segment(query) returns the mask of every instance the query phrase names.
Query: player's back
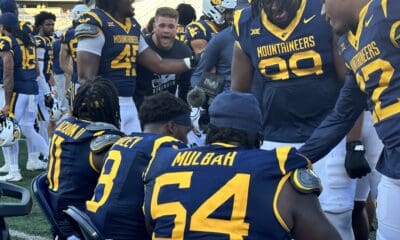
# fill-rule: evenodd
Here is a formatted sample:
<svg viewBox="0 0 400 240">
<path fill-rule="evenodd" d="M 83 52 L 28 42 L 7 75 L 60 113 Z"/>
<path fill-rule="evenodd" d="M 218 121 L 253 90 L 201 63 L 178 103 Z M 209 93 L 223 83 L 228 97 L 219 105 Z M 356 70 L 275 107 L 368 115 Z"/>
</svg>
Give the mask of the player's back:
<svg viewBox="0 0 400 240">
<path fill-rule="evenodd" d="M 13 55 L 14 65 L 14 82 L 13 91 L 18 93 L 29 94 L 37 94 L 38 90 L 38 86 L 36 80 L 37 73 L 36 70 L 36 52 L 35 47 L 33 44 L 29 46 L 24 45 L 21 39 L 11 36 L 0 37 L 0 51 L 11 51 Z"/>
<path fill-rule="evenodd" d="M 290 239 L 290 234 L 277 208 L 277 200 L 283 185 L 290 176 L 289 172 L 297 168 L 305 167 L 309 164 L 306 159 L 296 153 L 295 149 L 284 147 L 273 151 L 251 150 L 224 144 L 214 144 L 208 146 L 184 150 L 160 149 L 155 158 L 149 165 L 144 177 L 145 185 L 145 202 L 144 209 L 146 219 L 154 231 L 153 235 L 159 238 L 172 236 L 172 239 Z"/>
<path fill-rule="evenodd" d="M 106 238 L 117 239 L 136 239 L 141 240 L 149 238 L 145 228 L 145 224 L 142 209 L 144 195 L 142 175 L 150 160 L 155 151 L 161 147 L 183 147 L 186 145 L 171 137 L 164 137 L 158 134 L 134 134 L 128 137 L 122 138 L 114 144 L 108 153 L 93 196 L 91 200 L 86 202 L 86 211 L 89 216 L 97 227 L 101 229 Z M 109 179 L 113 179 L 110 183 Z"/>
<path fill-rule="evenodd" d="M 341 56 L 345 59 L 348 68 L 353 72 L 361 90 L 368 96 L 368 107 L 372 114 L 375 127 L 380 138 L 386 147 L 385 153 L 387 156 L 378 163 L 377 169 L 386 175 L 395 178 L 400 177 L 398 173 L 400 166 L 398 159 L 400 155 L 398 148 L 400 144 L 400 129 L 398 126 L 400 119 L 400 67 L 398 63 L 400 62 L 400 16 L 399 18 L 400 5 L 398 1 L 393 0 L 383 1 L 373 0 L 366 5 L 360 14 L 358 30 L 355 34 L 350 33 L 341 37 L 338 44 Z"/>
<path fill-rule="evenodd" d="M 252 64 L 255 68 L 253 84 L 254 83 L 253 91 L 259 100 L 264 117 L 263 122 L 264 136 L 268 141 L 289 142 L 303 142 L 308 139 L 312 132 L 319 124 L 333 107 L 336 101 L 341 84 L 336 75 L 333 51 L 333 36 L 331 28 L 320 14 L 321 6 L 320 1 L 303 0 L 301 3 L 297 14 L 289 25 L 285 28 L 279 28 L 270 21 L 264 11 L 259 15 L 253 16 L 251 8 L 247 8 L 235 14 L 234 33 L 242 49 L 249 57 Z"/>
<path fill-rule="evenodd" d="M 135 90 L 136 76 L 136 58 L 139 53 L 139 43 L 141 32 L 139 23 L 133 18 L 127 18 L 125 24 L 119 22 L 106 12 L 100 9 L 95 8 L 81 17 L 79 21 L 82 24 L 87 24 L 98 27 L 105 37 L 105 42 L 101 54 L 99 69 L 98 75 L 110 80 L 114 83 L 118 91 L 119 96 L 132 97 Z"/>
<path fill-rule="evenodd" d="M 212 22 L 208 20 L 199 20 L 201 21 L 193 22 L 191 23 L 186 26 L 185 33 L 185 42 L 189 44 L 191 40 L 199 40 L 197 39 L 205 40 L 208 42 L 217 32 L 218 34 L 218 29 L 216 25 Z"/>
<path fill-rule="evenodd" d="M 92 122 L 80 120 L 73 117 L 69 117 L 61 122 L 56 128 L 53 134 L 51 142 L 50 151 L 48 173 L 49 191 L 51 198 L 52 206 L 56 211 L 60 211 L 70 205 L 74 205 L 80 209 L 84 209 L 85 200 L 90 199 L 99 175 L 99 171 L 95 166 L 93 159 L 93 154 L 90 149 L 90 142 L 95 138 L 107 134 L 120 134 L 117 129 L 99 129 L 91 130 L 90 126 Z"/>
</svg>

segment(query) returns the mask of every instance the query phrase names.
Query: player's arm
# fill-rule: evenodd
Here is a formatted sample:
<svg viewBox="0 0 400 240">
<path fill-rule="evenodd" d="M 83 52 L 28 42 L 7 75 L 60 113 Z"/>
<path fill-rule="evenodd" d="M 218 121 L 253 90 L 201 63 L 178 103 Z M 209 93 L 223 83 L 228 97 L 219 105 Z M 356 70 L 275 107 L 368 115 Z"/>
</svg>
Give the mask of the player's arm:
<svg viewBox="0 0 400 240">
<path fill-rule="evenodd" d="M 164 59 L 160 57 L 158 53 L 157 53 L 152 49 L 148 47 L 142 51 L 139 55 L 137 59 L 139 63 L 152 71 L 156 73 L 162 74 L 167 73 L 181 73 L 185 72 L 189 70 L 196 65 L 191 56 L 187 58 L 181 59 Z M 141 48 L 139 45 L 139 49 Z"/>
<path fill-rule="evenodd" d="M 207 46 L 208 42 L 206 40 L 202 39 L 195 39 L 190 41 L 190 45 L 193 50 L 195 54 L 199 54 L 205 50 Z"/>
<path fill-rule="evenodd" d="M 296 240 L 318 240 L 322 239 L 327 240 L 339 240 L 341 239 L 338 233 L 325 216 L 320 206 L 317 193 L 300 193 L 289 180 L 284 184 L 278 199 L 278 208 L 284 221 L 287 225 Z"/>
<path fill-rule="evenodd" d="M 232 90 L 242 92 L 251 92 L 251 86 L 253 75 L 253 69 L 250 58 L 248 56 L 241 48 L 239 43 L 235 42 L 233 53 L 232 65 L 231 70 L 231 86 Z"/>
<path fill-rule="evenodd" d="M 79 24 L 75 29 L 75 35 L 78 39 L 77 56 L 77 64 L 78 80 L 81 84 L 87 81 L 94 80 L 98 73 L 102 51 L 105 43 L 105 36 L 97 26 L 89 24 Z"/>
<path fill-rule="evenodd" d="M 332 35 L 334 36 L 333 39 L 332 48 L 334 60 L 335 67 L 338 78 L 341 82 L 344 82 L 346 70 L 347 70 L 346 67 L 344 59 L 339 55 L 338 42 L 338 36 L 335 34 Z"/>
<path fill-rule="evenodd" d="M 211 72 L 216 65 L 219 58 L 219 52 L 220 46 L 217 45 L 219 44 L 216 40 L 218 37 L 218 35 L 213 38 L 210 41 L 202 55 L 198 65 L 195 70 L 190 79 L 192 86 L 196 86 L 198 83 L 202 74 L 205 72 Z"/>
<path fill-rule="evenodd" d="M 71 59 L 72 59 L 71 55 L 70 54 L 69 49 L 67 44 L 62 43 L 60 49 L 59 60 L 61 69 L 66 73 L 64 74 L 72 75 L 73 73 L 73 68 Z"/>
<path fill-rule="evenodd" d="M 0 57 L 2 58 L 3 66 L 3 86 L 5 93 L 5 105 L 2 110 L 4 113 L 8 114 L 10 106 L 14 83 L 14 62 L 13 55 L 11 51 L 4 51 L 0 52 Z"/>
<path fill-rule="evenodd" d="M 356 121 L 365 108 L 366 100 L 366 96 L 359 88 L 356 82 L 354 74 L 350 73 L 347 73 L 344 85 L 341 90 L 339 97 L 333 110 L 324 120 L 317 129 L 315 129 L 312 135 L 299 150 L 299 152 L 309 158 L 313 162 L 314 162 L 320 159 L 324 156 L 343 139 L 353 126 Z"/>
</svg>

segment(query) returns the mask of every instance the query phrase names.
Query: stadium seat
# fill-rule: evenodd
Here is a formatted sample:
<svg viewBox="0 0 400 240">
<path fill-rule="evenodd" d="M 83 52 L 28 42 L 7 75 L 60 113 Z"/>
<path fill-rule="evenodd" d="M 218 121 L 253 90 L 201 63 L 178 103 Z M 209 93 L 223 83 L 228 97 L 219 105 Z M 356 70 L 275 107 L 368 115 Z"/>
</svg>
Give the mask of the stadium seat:
<svg viewBox="0 0 400 240">
<path fill-rule="evenodd" d="M 19 186 L 6 182 L 0 181 L 0 197 L 7 197 L 15 199 L 20 201 L 12 202 L 6 202 L 2 201 L 0 204 L 0 239 L 5 240 L 9 240 L 10 238 L 9 230 L 4 219 L 5 217 L 24 216 L 29 214 L 32 208 L 32 199 L 29 190 Z"/>
<path fill-rule="evenodd" d="M 73 206 L 69 206 L 67 210 L 64 210 L 65 214 L 69 216 L 78 224 L 81 231 L 86 240 L 101 240 L 105 239 L 100 232 L 94 225 L 86 214 L 75 207 Z"/>
<path fill-rule="evenodd" d="M 48 190 L 47 177 L 46 173 L 42 173 L 34 178 L 32 181 L 32 191 L 39 205 L 46 217 L 52 227 L 53 233 L 59 233 L 60 229 L 55 219 L 54 214 L 49 202 L 49 195 Z"/>
</svg>

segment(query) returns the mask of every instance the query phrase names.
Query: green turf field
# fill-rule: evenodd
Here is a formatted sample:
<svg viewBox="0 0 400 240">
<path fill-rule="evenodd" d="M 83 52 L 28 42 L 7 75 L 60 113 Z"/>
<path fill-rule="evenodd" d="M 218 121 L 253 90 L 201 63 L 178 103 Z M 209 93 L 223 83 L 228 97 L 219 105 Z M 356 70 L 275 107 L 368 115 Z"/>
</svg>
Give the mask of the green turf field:
<svg viewBox="0 0 400 240">
<path fill-rule="evenodd" d="M 15 236 L 16 235 L 21 237 L 14 237 L 11 239 L 34 239 L 33 236 L 37 236 L 42 237 L 46 239 L 51 239 L 50 228 L 48 223 L 41 210 L 37 204 L 35 200 L 33 200 L 33 205 L 32 212 L 28 216 L 9 218 L 6 219 L 6 222 L 11 230 L 11 234 Z M 40 173 L 40 171 L 27 171 L 26 168 L 27 153 L 26 152 L 26 145 L 24 141 L 20 141 L 20 163 L 21 173 L 24 179 L 20 182 L 17 182 L 18 185 L 31 189 L 31 181 L 34 177 Z M 0 154 L 0 162 L 2 166 L 4 162 L 2 154 Z M 26 237 L 20 235 L 22 233 L 26 234 Z"/>
<path fill-rule="evenodd" d="M 48 223 L 41 210 L 33 198 L 33 205 L 32 212 L 27 216 L 21 217 L 7 218 L 6 221 L 11 231 L 12 239 L 19 239 L 40 240 L 51 239 L 50 228 Z M 24 178 L 23 181 L 16 183 L 19 185 L 31 189 L 31 180 L 41 172 L 39 171 L 27 171 L 26 168 L 27 153 L 26 152 L 26 145 L 24 141 L 20 141 L 20 163 L 21 173 Z M 375 240 L 375 232 L 372 232 L 370 236 L 370 240 Z M 0 165 L 3 165 L 4 162 L 2 154 L 0 154 Z"/>
</svg>

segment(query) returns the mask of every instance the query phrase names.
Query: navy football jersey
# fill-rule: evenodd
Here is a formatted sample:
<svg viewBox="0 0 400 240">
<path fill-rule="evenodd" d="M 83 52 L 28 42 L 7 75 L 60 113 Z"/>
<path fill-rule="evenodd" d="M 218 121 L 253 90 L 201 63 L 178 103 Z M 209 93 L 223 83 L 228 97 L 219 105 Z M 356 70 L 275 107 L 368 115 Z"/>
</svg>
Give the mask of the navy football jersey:
<svg viewBox="0 0 400 240">
<path fill-rule="evenodd" d="M 98 75 L 99 75 L 114 82 L 120 96 L 128 97 L 133 96 L 135 91 L 136 79 L 136 58 L 138 54 L 139 46 L 139 42 L 141 34 L 141 28 L 138 22 L 133 18 L 127 18 L 125 23 L 121 23 L 113 18 L 110 14 L 100 9 L 95 8 L 81 17 L 80 22 L 97 26 L 105 36 L 105 44 L 102 50 Z"/>
<path fill-rule="evenodd" d="M 77 66 L 77 49 L 78 39 L 74 36 L 75 32 L 75 29 L 72 27 L 63 33 L 61 41 L 62 44 L 66 44 L 68 48 L 69 53 L 72 58 L 73 64 L 73 73 L 71 77 L 71 81 L 74 83 L 78 83 Z"/>
<path fill-rule="evenodd" d="M 276 240 L 291 239 L 290 230 L 282 218 L 277 207 L 277 200 L 284 184 L 291 174 L 292 170 L 308 166 L 308 160 L 297 154 L 296 150 L 290 147 L 284 147 L 271 151 L 243 148 L 219 143 L 211 145 L 184 150 L 160 149 L 144 174 L 145 188 L 145 194 L 144 211 L 146 220 L 153 230 L 153 239 L 222 239 L 272 239 Z"/>
<path fill-rule="evenodd" d="M 270 141 L 287 142 L 305 142 L 313 131 L 332 109 L 336 101 L 341 85 L 337 78 L 334 66 L 333 50 L 333 36 L 331 28 L 320 14 L 321 8 L 321 1 L 307 0 L 302 0 L 296 15 L 290 24 L 284 29 L 279 28 L 270 21 L 263 10 L 260 15 L 253 17 L 251 8 L 246 8 L 240 11 L 235 12 L 233 30 L 237 40 L 236 44 L 247 54 L 254 68 L 253 92 L 259 100 L 263 114 L 263 126 L 265 139 Z"/>
<path fill-rule="evenodd" d="M 186 26 L 185 33 L 185 43 L 189 43 L 193 40 L 200 39 L 205 40 L 208 42 L 217 32 L 218 34 L 218 27 L 212 22 L 208 20 L 201 20 L 199 21 L 190 23 L 190 24 Z"/>
<path fill-rule="evenodd" d="M 53 72 L 52 70 L 53 68 L 53 60 L 54 54 L 53 52 L 52 41 L 50 38 L 42 36 L 37 35 L 36 37 L 35 35 L 37 48 L 41 48 L 46 50 L 45 51 L 44 59 L 38 59 L 44 62 L 44 66 L 43 73 L 47 82 L 49 81 L 51 76 Z"/>
<path fill-rule="evenodd" d="M 49 191 L 52 207 L 58 214 L 69 205 L 73 205 L 83 210 L 85 201 L 91 198 L 100 172 L 95 166 L 93 162 L 93 154 L 90 149 L 90 143 L 93 138 L 106 134 L 116 134 L 120 135 L 119 131 L 109 130 L 90 131 L 86 129 L 91 122 L 77 119 L 73 117 L 69 117 L 61 122 L 56 128 L 52 136 L 49 153 L 48 179 L 49 185 Z"/>
<path fill-rule="evenodd" d="M 92 200 L 86 202 L 86 209 L 89 216 L 97 227 L 101 229 L 106 238 L 115 239 L 136 239 L 140 240 L 145 239 L 150 239 L 146 231 L 142 209 L 144 194 L 144 186 L 142 180 L 142 174 L 157 149 L 161 147 L 170 147 L 179 148 L 186 147 L 186 145 L 171 137 L 154 134 L 135 134 L 128 137 L 122 138 L 117 142 L 113 146 L 108 153 L 100 176 Z"/>
<path fill-rule="evenodd" d="M 33 27 L 30 22 L 20 21 L 19 23 L 20 29 L 24 32 L 28 34 L 31 34 L 33 31 Z M 3 64 L 1 60 L 0 63 L 0 84 L 3 84 Z M 1 37 L 1 32 L 0 35 Z"/>
<path fill-rule="evenodd" d="M 36 50 L 34 45 L 27 47 L 24 46 L 21 40 L 10 35 L 8 36 L 0 37 L 0 52 L 10 52 L 13 54 L 14 64 L 14 82 L 13 91 L 16 93 L 20 93 L 34 95 L 38 94 L 38 86 L 36 80 L 37 75 L 36 68 Z"/>
<path fill-rule="evenodd" d="M 367 105 L 372 114 L 375 127 L 380 138 L 386 147 L 391 150 L 387 151 L 386 157 L 381 159 L 376 168 L 388 176 L 399 178 L 400 164 L 399 160 L 400 154 L 398 150 L 393 150 L 400 146 L 400 64 L 400 3 L 395 0 L 379 1 L 381 0 L 373 0 L 363 8 L 360 14 L 359 23 L 356 33 L 350 32 L 339 39 L 338 47 L 341 55 L 345 60 L 348 68 L 354 73 L 356 81 L 360 88 L 368 96 Z"/>
<path fill-rule="evenodd" d="M 185 41 L 185 26 L 183 25 L 178 24 L 177 29 L 176 35 L 175 38 L 180 41 L 183 42 Z"/>
<path fill-rule="evenodd" d="M 59 57 L 61 46 L 61 39 L 60 41 L 59 39 L 52 42 L 53 52 L 54 56 L 53 57 L 53 72 L 55 75 L 59 75 L 64 74 L 64 72 L 61 68 L 60 66 Z"/>
</svg>

